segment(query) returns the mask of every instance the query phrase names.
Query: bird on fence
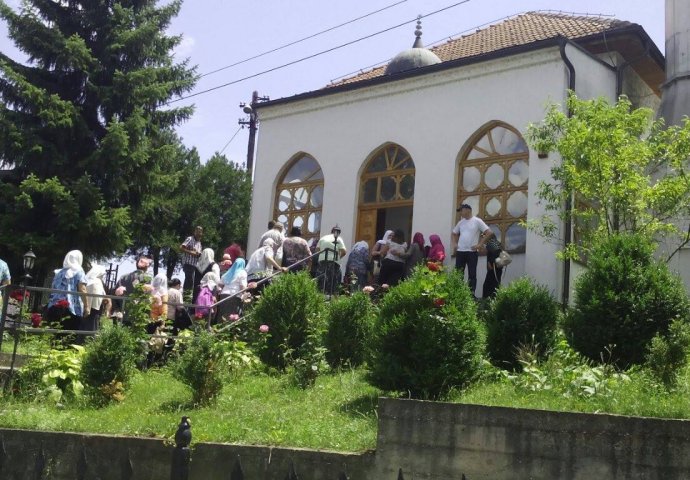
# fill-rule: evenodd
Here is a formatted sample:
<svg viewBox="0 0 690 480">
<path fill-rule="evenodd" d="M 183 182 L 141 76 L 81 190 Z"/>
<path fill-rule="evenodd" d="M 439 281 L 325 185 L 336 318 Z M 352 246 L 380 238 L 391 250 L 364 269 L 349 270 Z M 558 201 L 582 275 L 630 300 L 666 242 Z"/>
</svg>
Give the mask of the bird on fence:
<svg viewBox="0 0 690 480">
<path fill-rule="evenodd" d="M 182 448 L 187 447 L 190 445 L 192 437 L 190 420 L 187 416 L 183 416 L 177 430 L 175 434 L 175 442 L 177 447 Z"/>
</svg>

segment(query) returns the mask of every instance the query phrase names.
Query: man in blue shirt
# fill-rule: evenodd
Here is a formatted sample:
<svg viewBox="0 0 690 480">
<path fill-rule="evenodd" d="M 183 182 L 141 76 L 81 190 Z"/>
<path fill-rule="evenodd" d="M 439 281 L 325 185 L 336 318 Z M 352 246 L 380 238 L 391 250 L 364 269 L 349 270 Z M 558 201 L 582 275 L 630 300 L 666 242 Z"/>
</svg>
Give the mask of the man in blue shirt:
<svg viewBox="0 0 690 480">
<path fill-rule="evenodd" d="M 0 286 L 10 285 L 11 281 L 11 276 L 9 268 L 6 262 L 1 259 L 0 260 Z"/>
</svg>

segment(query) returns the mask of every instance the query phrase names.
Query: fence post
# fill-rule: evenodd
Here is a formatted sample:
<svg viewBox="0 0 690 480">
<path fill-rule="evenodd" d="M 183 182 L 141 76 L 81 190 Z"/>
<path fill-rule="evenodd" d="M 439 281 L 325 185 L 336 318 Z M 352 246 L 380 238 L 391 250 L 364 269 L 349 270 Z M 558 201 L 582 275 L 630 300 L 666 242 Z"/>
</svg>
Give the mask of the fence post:
<svg viewBox="0 0 690 480">
<path fill-rule="evenodd" d="M 399 470 L 398 479 L 396 480 L 404 480 L 404 478 L 402 468 L 400 468 Z"/>
<path fill-rule="evenodd" d="M 9 285 L 1 289 L 2 299 L 2 311 L 0 315 L 0 350 L 2 346 L 3 338 L 5 329 L 5 325 L 7 314 L 9 299 L 9 292 L 10 288 Z"/>
<path fill-rule="evenodd" d="M 171 473 L 170 480 L 188 480 L 189 476 L 191 453 L 189 447 L 192 437 L 191 426 L 188 417 L 183 416 L 176 432 L 175 437 L 175 441 L 176 445 L 173 451 L 172 460 Z"/>
</svg>

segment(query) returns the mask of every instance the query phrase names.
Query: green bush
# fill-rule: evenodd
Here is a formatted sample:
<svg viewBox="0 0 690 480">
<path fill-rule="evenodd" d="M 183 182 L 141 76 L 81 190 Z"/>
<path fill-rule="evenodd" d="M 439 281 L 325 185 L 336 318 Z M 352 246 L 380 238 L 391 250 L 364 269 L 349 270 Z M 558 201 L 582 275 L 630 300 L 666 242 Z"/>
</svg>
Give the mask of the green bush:
<svg viewBox="0 0 690 480">
<path fill-rule="evenodd" d="M 611 362 L 622 368 L 643 363 L 652 339 L 658 334 L 665 336 L 673 319 L 686 317 L 690 305 L 683 285 L 679 278 L 672 274 L 666 265 L 658 262 L 653 257 L 655 246 L 642 235 L 617 234 L 596 242 L 590 253 L 588 268 L 577 280 L 575 290 L 575 306 L 566 317 L 564 329 L 570 345 L 585 356 L 595 361 Z"/>
<path fill-rule="evenodd" d="M 84 352 L 84 347 L 77 345 L 71 345 L 70 348 L 60 350 L 52 349 L 45 353 L 35 356 L 17 372 L 17 378 L 13 386 L 16 393 L 21 397 L 29 398 L 34 397 L 45 397 L 56 403 L 77 398 L 82 395 L 84 388 L 83 384 L 80 380 L 80 374 Z"/>
<path fill-rule="evenodd" d="M 518 346 L 530 344 L 534 345 L 539 359 L 554 345 L 559 311 L 559 306 L 545 286 L 535 285 L 530 278 L 521 278 L 498 290 L 496 297 L 491 301 L 485 316 L 487 327 L 487 351 L 493 364 L 502 368 L 519 369 L 520 365 L 516 356 Z"/>
<path fill-rule="evenodd" d="M 405 391 L 416 397 L 438 397 L 452 388 L 461 390 L 478 378 L 482 368 L 482 356 L 485 346 L 485 334 L 483 326 L 477 319 L 476 306 L 468 287 L 459 274 L 455 273 L 430 272 L 427 268 L 418 268 L 408 280 L 391 289 L 381 301 L 380 308 L 373 330 L 369 363 L 371 371 L 370 379 L 373 384 L 385 390 Z"/>
<path fill-rule="evenodd" d="M 258 333 L 260 326 L 268 327 L 268 333 L 264 334 L 259 356 L 263 362 L 282 371 L 293 364 L 296 359 L 313 355 L 315 348 L 320 346 L 325 305 L 324 297 L 307 273 L 279 275 L 272 284 L 265 288 L 261 297 L 252 309 L 253 323 L 253 330 Z M 307 342 L 310 337 L 319 340 Z"/>
<path fill-rule="evenodd" d="M 664 335 L 657 334 L 651 341 L 647 357 L 647 365 L 656 378 L 662 382 L 666 387 L 671 387 L 676 384 L 678 372 L 687 364 L 688 349 L 690 348 L 690 325 L 685 319 L 675 319 L 670 325 L 668 333 Z"/>
<path fill-rule="evenodd" d="M 373 325 L 376 314 L 375 309 L 368 295 L 360 291 L 350 296 L 345 296 L 331 300 L 327 313 L 328 323 L 327 332 L 325 337 L 326 357 L 329 364 L 334 368 L 346 365 L 359 366 L 364 362 L 365 350 L 369 344 Z"/>
<path fill-rule="evenodd" d="M 105 330 L 86 344 L 86 349 L 82 364 L 81 375 L 82 380 L 91 398 L 97 403 L 106 403 L 111 400 L 122 400 L 125 386 L 135 370 L 136 363 L 141 355 L 141 349 L 139 343 L 129 328 L 114 326 Z"/>
<path fill-rule="evenodd" d="M 218 341 L 214 336 L 204 330 L 187 342 L 183 352 L 173 365 L 173 376 L 190 388 L 192 392 L 193 401 L 194 405 L 210 405 L 222 391 L 224 375 L 227 364 L 224 360 L 225 354 L 223 343 Z"/>
</svg>

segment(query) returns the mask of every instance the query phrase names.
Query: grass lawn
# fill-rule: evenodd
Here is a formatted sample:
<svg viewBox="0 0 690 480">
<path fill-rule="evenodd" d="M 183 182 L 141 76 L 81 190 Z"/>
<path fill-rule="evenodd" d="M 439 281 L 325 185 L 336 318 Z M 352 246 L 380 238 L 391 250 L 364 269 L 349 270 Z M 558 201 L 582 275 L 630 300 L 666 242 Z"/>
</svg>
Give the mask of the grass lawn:
<svg viewBox="0 0 690 480">
<path fill-rule="evenodd" d="M 375 448 L 377 423 L 376 412 L 377 396 L 384 394 L 364 381 L 365 369 L 336 372 L 319 377 L 314 388 L 303 390 L 292 385 L 289 378 L 255 374 L 237 378 L 226 385 L 215 406 L 203 408 L 190 407 L 191 393 L 164 369 L 154 369 L 135 376 L 123 402 L 99 409 L 73 403 L 59 408 L 46 401 L 22 401 L 12 397 L 1 398 L 0 407 L 0 427 L 62 431 L 93 432 L 171 438 L 182 415 L 191 417 L 195 442 L 208 441 L 244 444 L 276 445 L 355 452 Z M 563 384 L 531 391 L 506 379 L 482 382 L 463 392 L 453 392 L 445 399 L 452 402 L 561 411 L 604 413 L 667 418 L 690 418 L 690 366 L 682 370 L 676 389 L 668 391 L 652 382 L 649 377 L 639 371 L 628 373 L 629 380 L 610 383 L 604 377 L 599 391 L 590 396 L 576 395 L 563 391 Z"/>
<path fill-rule="evenodd" d="M 277 445 L 345 451 L 361 451 L 375 447 L 377 423 L 375 409 L 380 392 L 363 381 L 363 371 L 347 371 L 321 376 L 314 388 L 305 390 L 292 386 L 287 378 L 258 375 L 241 377 L 226 385 L 216 405 L 205 408 L 193 408 L 189 405 L 191 393 L 164 370 L 150 370 L 135 377 L 124 401 L 101 409 L 73 405 L 57 408 L 44 401 L 27 403 L 5 397 L 0 406 L 0 427 L 60 431 L 109 433 L 152 437 L 172 437 L 182 414 L 191 417 L 194 442 L 209 441 L 248 444 Z"/>
</svg>

